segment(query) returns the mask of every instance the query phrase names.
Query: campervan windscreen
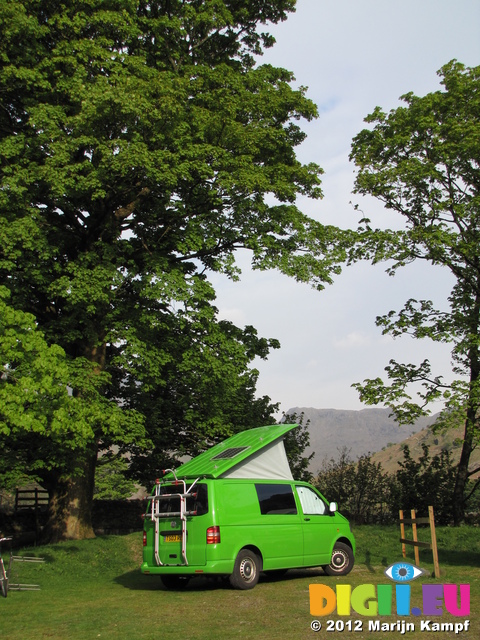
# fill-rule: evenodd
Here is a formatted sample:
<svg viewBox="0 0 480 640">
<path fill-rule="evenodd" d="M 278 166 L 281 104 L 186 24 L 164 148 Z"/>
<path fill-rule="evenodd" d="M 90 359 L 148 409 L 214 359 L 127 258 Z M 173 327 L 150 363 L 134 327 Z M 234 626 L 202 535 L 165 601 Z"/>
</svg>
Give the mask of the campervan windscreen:
<svg viewBox="0 0 480 640">
<path fill-rule="evenodd" d="M 208 492 L 207 485 L 199 483 L 192 490 L 192 495 L 186 498 L 186 511 L 189 512 L 195 511 L 197 515 L 203 515 L 208 513 Z M 158 513 L 178 513 L 180 510 L 180 497 L 168 498 L 170 499 L 159 500 Z M 163 485 L 160 494 L 173 494 L 178 493 L 183 489 L 183 485 Z M 187 485 L 187 490 L 189 489 L 191 485 Z"/>
</svg>

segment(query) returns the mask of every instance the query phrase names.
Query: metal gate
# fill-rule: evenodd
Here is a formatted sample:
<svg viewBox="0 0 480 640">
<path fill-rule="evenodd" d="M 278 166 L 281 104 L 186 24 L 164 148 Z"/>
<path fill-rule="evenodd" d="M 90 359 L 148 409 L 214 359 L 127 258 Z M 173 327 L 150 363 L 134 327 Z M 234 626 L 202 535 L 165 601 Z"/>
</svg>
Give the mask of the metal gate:
<svg viewBox="0 0 480 640">
<path fill-rule="evenodd" d="M 30 584 L 12 583 L 11 580 L 13 563 L 24 562 L 39 564 L 44 562 L 43 558 L 31 556 L 19 556 L 13 555 L 11 548 L 12 537 L 0 538 L 0 587 L 1 595 L 6 598 L 9 591 L 24 591 L 39 590 L 41 586 L 34 584 Z M 6 543 L 10 543 L 10 552 L 8 561 L 6 567 L 2 553 L 2 546 Z"/>
</svg>

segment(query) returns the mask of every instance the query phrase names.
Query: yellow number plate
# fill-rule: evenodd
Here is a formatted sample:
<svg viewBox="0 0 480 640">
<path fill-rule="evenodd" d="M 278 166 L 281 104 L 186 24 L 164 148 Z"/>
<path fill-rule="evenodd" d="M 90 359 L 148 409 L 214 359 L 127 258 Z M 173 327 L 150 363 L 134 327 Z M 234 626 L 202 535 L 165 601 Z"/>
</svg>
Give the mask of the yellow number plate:
<svg viewBox="0 0 480 640">
<path fill-rule="evenodd" d="M 169 542 L 181 542 L 181 535 L 179 534 L 173 534 L 169 535 L 166 535 L 164 540 L 166 543 Z"/>
</svg>

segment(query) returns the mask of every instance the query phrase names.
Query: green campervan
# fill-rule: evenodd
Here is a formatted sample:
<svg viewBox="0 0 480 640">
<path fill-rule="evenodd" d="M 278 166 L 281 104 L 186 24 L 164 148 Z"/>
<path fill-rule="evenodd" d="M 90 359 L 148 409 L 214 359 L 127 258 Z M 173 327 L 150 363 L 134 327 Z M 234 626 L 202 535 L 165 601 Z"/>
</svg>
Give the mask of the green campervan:
<svg viewBox="0 0 480 640">
<path fill-rule="evenodd" d="M 355 541 L 346 518 L 339 514 L 335 503 L 330 503 L 311 485 L 293 479 L 283 444 L 284 436 L 298 425 L 281 424 L 262 427 L 238 433 L 179 467 L 176 471 L 168 470 L 162 479 L 158 480 L 148 503 L 143 536 L 142 573 L 160 575 L 166 588 L 179 588 L 194 576 L 229 576 L 232 586 L 241 589 L 254 588 L 261 572 L 280 575 L 290 568 L 322 566 L 328 575 L 345 575 L 353 568 Z"/>
</svg>

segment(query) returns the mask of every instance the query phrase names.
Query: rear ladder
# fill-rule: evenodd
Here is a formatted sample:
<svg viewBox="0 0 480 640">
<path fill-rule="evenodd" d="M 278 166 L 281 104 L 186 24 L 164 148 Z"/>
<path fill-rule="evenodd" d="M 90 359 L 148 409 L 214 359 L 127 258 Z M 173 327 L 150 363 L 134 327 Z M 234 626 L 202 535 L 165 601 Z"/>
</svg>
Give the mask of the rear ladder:
<svg viewBox="0 0 480 640">
<path fill-rule="evenodd" d="M 197 511 L 187 511 L 186 506 L 187 498 L 195 498 L 197 493 L 192 491 L 200 478 L 198 478 L 187 488 L 185 480 L 178 480 L 174 470 L 168 469 L 163 472 L 166 473 L 171 472 L 174 476 L 174 480 L 157 480 L 153 496 L 151 496 L 151 518 L 155 526 L 155 541 L 154 546 L 156 564 L 160 566 L 187 566 L 188 564 L 186 545 L 187 541 L 187 516 L 196 515 Z M 179 517 L 181 524 L 181 551 L 182 563 L 172 564 L 163 563 L 160 558 L 160 518 L 167 517 Z M 180 503 L 180 511 L 159 512 L 160 501 L 168 500 L 179 499 Z M 161 493 L 162 487 L 167 484 L 179 486 L 179 492 Z"/>
</svg>

